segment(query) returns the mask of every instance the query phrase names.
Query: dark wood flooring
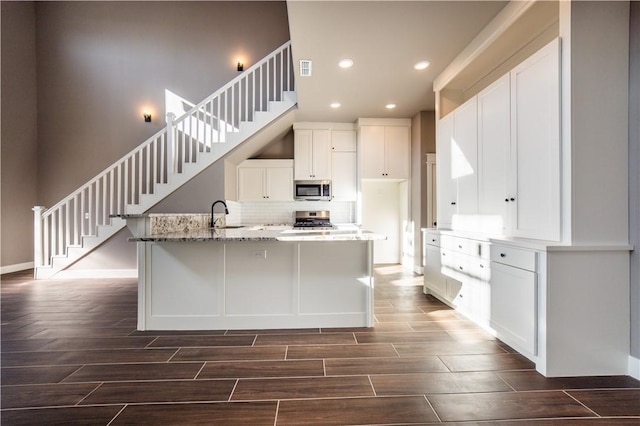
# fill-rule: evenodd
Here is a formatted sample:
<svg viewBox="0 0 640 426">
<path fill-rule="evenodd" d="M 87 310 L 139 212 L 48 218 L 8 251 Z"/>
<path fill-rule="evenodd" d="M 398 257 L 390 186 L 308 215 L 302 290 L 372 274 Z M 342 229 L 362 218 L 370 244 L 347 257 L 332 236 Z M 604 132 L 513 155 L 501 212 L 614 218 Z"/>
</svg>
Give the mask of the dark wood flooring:
<svg viewBox="0 0 640 426">
<path fill-rule="evenodd" d="M 53 280 L 33 281 L 31 271 L 2 275 L 1 310 L 1 425 L 234 425 L 332 425 L 425 424 L 578 425 L 640 425 L 640 382 L 628 376 L 546 378 L 536 372 L 532 363 L 448 307 L 422 293 L 422 279 L 394 265 L 379 265 L 376 269 L 375 328 L 174 332 L 136 332 L 137 282 L 131 279 Z"/>
</svg>

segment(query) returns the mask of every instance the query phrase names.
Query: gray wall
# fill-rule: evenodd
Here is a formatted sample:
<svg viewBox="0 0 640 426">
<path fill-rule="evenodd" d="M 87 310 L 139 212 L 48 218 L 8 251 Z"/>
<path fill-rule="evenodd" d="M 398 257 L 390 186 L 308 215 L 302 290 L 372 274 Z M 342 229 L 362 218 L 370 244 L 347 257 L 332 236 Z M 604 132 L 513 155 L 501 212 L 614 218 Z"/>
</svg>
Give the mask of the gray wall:
<svg viewBox="0 0 640 426">
<path fill-rule="evenodd" d="M 38 115 L 40 172 L 39 179 L 39 201 L 45 205 L 53 204 L 156 132 L 164 125 L 164 96 L 167 89 L 193 102 L 198 102 L 237 75 L 236 58 L 242 57 L 246 66 L 250 66 L 289 39 L 286 4 L 282 2 L 244 2 L 38 2 L 36 6 L 38 74 Z M 152 123 L 143 123 L 142 112 L 147 107 L 154 115 Z"/>
<path fill-rule="evenodd" d="M 427 220 L 426 154 L 435 152 L 435 111 L 421 111 L 412 118 L 411 143 L 411 166 L 412 174 L 411 178 L 410 211 L 410 220 L 413 224 L 413 254 L 415 270 L 422 266 L 423 257 L 422 248 L 422 234 L 421 229 L 429 226 Z"/>
<path fill-rule="evenodd" d="M 37 203 L 37 183 L 38 173 L 37 150 L 37 136 L 36 71 L 35 8 L 32 2 L 8 2 L 4 1 L 0 3 L 1 11 L 1 43 L 2 61 L 1 84 L 1 197 L 1 266 L 14 265 L 33 261 L 33 215 L 30 209 Z"/>
<path fill-rule="evenodd" d="M 2 2 L 2 140 L 12 139 L 11 152 L 2 151 L 3 229 L 15 232 L 2 234 L 2 248 L 11 247 L 11 257 L 2 256 L 2 266 L 32 261 L 32 205 L 50 206 L 70 193 L 164 126 L 164 96 L 167 89 L 193 102 L 198 102 L 237 75 L 236 59 L 240 57 L 247 68 L 289 39 L 287 10 L 285 1 L 253 2 L 78 2 Z M 174 211 L 205 211 L 211 200 L 223 197 L 222 164 L 208 169 L 163 206 Z M 14 239 L 28 242 L 27 247 L 19 252 L 13 249 Z M 144 123 L 142 117 L 144 108 L 153 113 L 153 123 Z M 5 216 L 5 205 L 10 205 L 16 214 Z M 17 112 L 16 102 L 25 103 L 25 111 Z M 4 115 L 10 102 L 12 117 Z"/>
<path fill-rule="evenodd" d="M 630 233 L 630 243 L 636 248 L 631 254 L 631 287 L 630 291 L 631 311 L 631 355 L 640 359 L 640 4 L 636 2 L 631 2 L 630 17 L 630 33 L 629 112 L 629 185 L 630 197 L 629 201 Z"/>
</svg>

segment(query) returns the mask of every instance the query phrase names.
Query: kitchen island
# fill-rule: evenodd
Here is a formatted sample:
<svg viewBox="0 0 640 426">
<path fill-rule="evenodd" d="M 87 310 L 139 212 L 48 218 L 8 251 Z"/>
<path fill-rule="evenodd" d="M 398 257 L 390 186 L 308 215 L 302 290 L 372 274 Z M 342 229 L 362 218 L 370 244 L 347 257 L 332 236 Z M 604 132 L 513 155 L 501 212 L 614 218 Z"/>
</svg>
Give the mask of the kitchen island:
<svg viewBox="0 0 640 426">
<path fill-rule="evenodd" d="M 138 250 L 138 330 L 204 330 L 343 327 L 373 327 L 373 243 L 386 237 L 377 234 L 358 230 L 300 231 L 283 226 L 252 226 L 217 229 L 209 228 L 204 218 L 180 222 L 179 226 L 153 225 L 153 215 L 125 216 Z"/>
</svg>

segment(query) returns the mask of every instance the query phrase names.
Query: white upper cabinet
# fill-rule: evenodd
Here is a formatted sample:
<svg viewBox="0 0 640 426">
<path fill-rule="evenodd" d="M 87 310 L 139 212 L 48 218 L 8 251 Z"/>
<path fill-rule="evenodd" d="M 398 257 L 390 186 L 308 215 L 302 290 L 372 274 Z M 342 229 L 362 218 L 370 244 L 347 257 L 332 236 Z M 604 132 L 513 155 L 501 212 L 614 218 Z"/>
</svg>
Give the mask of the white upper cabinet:
<svg viewBox="0 0 640 426">
<path fill-rule="evenodd" d="M 356 147 L 357 139 L 355 130 L 332 130 L 331 135 L 331 141 L 332 151 L 345 152 L 356 152 Z"/>
<path fill-rule="evenodd" d="M 375 120 L 366 119 L 367 124 L 363 126 L 361 118 L 359 132 L 362 167 L 362 179 L 409 179 L 410 133 L 410 120 L 406 120 L 406 125 L 368 123 Z"/>
<path fill-rule="evenodd" d="M 477 105 L 475 96 L 444 118 L 439 121 L 437 129 L 436 148 L 437 155 L 438 215 L 438 228 L 453 229 L 475 230 L 476 225 L 477 205 Z"/>
<path fill-rule="evenodd" d="M 454 111 L 454 120 L 453 137 L 451 147 L 451 162 L 452 176 L 457 184 L 457 213 L 461 222 L 461 227 L 466 228 L 473 225 L 469 221 L 474 222 L 478 207 L 477 202 L 477 184 L 478 180 L 477 161 L 477 98 L 473 97 Z"/>
<path fill-rule="evenodd" d="M 560 105 L 559 40 L 555 40 L 519 65 L 510 72 L 511 84 L 511 163 L 512 175 L 509 181 L 510 231 L 515 236 L 554 241 L 561 240 L 561 231 L 560 166 L 561 162 L 560 147 Z"/>
<path fill-rule="evenodd" d="M 327 180 L 331 179 L 331 131 L 328 129 L 298 129 L 294 127 L 294 174 L 295 180 Z"/>
<path fill-rule="evenodd" d="M 438 173 L 438 228 L 482 232 L 560 242 L 561 205 L 560 192 L 560 101 L 559 42 L 555 41 L 543 48 L 438 122 L 437 137 Z"/>
<path fill-rule="evenodd" d="M 437 189 L 437 224 L 438 228 L 447 229 L 452 229 L 452 217 L 457 211 L 457 188 L 456 183 L 452 176 L 451 160 L 452 158 L 451 153 L 453 133 L 453 112 L 445 117 L 438 121 L 436 132 L 436 163 L 437 177 L 436 181 Z"/>
<path fill-rule="evenodd" d="M 338 201 L 357 201 L 357 168 L 356 143 L 357 139 L 355 130 L 337 130 L 333 129 L 331 133 L 332 157 L 332 199 Z"/>
<path fill-rule="evenodd" d="M 508 73 L 477 95 L 478 111 L 478 201 L 479 223 L 480 228 L 489 232 L 504 233 L 506 228 L 507 208 L 510 202 L 507 188 L 510 147 L 510 78 Z"/>
<path fill-rule="evenodd" d="M 246 160 L 237 167 L 238 177 L 238 201 L 248 202 L 257 201 L 293 201 L 293 164 L 292 160 Z"/>
</svg>

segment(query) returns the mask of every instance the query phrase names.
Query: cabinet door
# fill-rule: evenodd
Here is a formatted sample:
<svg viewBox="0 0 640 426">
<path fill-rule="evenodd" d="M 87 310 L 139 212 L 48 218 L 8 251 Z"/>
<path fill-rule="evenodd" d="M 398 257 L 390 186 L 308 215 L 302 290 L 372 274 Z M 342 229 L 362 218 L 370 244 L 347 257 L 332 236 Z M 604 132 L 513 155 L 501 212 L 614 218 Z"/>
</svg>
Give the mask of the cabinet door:
<svg viewBox="0 0 640 426">
<path fill-rule="evenodd" d="M 511 146 L 512 188 L 510 196 L 514 198 L 514 202 L 510 203 L 511 215 L 510 231 L 515 236 L 555 241 L 560 241 L 560 86 L 559 63 L 559 40 L 555 40 L 511 71 Z"/>
<path fill-rule="evenodd" d="M 441 297 L 447 297 L 446 277 L 441 272 L 440 251 L 438 247 L 425 245 L 425 260 L 424 283 L 424 293 L 429 294 L 434 293 Z"/>
<path fill-rule="evenodd" d="M 238 201 L 265 201 L 265 168 L 249 167 L 238 167 Z"/>
<path fill-rule="evenodd" d="M 356 153 L 345 151 L 334 151 L 332 154 L 332 198 L 339 201 L 357 201 L 357 183 L 356 160 Z"/>
<path fill-rule="evenodd" d="M 452 217 L 457 211 L 457 192 L 456 183 L 452 176 L 452 149 L 453 127 L 453 112 L 437 122 L 436 150 L 436 169 L 437 179 L 436 179 L 438 199 L 437 208 L 438 228 L 446 229 L 450 229 L 452 225 Z"/>
<path fill-rule="evenodd" d="M 536 295 L 537 288 L 536 281 L 536 273 L 495 262 L 491 262 L 491 315 L 490 324 L 497 332 L 499 337 L 518 350 L 522 350 L 530 354 L 536 355 L 537 310 Z"/>
<path fill-rule="evenodd" d="M 507 170 L 509 162 L 510 138 L 510 81 L 508 73 L 479 94 L 478 95 L 478 205 L 480 225 L 482 231 L 504 233 L 506 225 L 507 207 L 510 201 L 507 189 Z"/>
<path fill-rule="evenodd" d="M 331 179 L 331 145 L 330 130 L 312 130 L 312 178 L 318 180 L 327 180 Z"/>
<path fill-rule="evenodd" d="M 266 169 L 266 183 L 267 187 L 266 196 L 269 201 L 293 201 L 293 174 L 290 167 L 270 167 Z"/>
<path fill-rule="evenodd" d="M 384 160 L 385 130 L 384 126 L 363 126 L 360 128 L 361 152 L 362 163 L 361 167 L 362 173 L 362 178 L 367 179 L 377 179 L 384 178 Z"/>
<path fill-rule="evenodd" d="M 409 155 L 410 145 L 409 128 L 402 126 L 387 126 L 385 129 L 384 173 L 386 178 L 397 179 L 409 179 Z"/>
<path fill-rule="evenodd" d="M 333 130 L 331 135 L 332 151 L 341 151 L 356 152 L 356 134 L 355 130 Z"/>
<path fill-rule="evenodd" d="M 460 225 L 461 229 L 473 230 L 477 226 L 467 220 L 477 214 L 477 98 L 473 97 L 454 111 L 454 124 L 452 144 L 452 175 L 457 182 L 457 214 L 462 216 L 463 221 Z"/>
<path fill-rule="evenodd" d="M 306 180 L 313 179 L 312 160 L 313 162 L 313 147 L 312 149 L 313 137 L 312 130 L 302 129 L 294 131 L 294 172 L 296 180 Z"/>
</svg>

